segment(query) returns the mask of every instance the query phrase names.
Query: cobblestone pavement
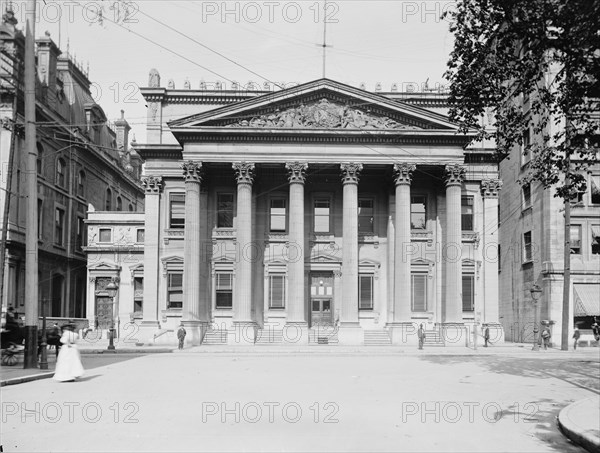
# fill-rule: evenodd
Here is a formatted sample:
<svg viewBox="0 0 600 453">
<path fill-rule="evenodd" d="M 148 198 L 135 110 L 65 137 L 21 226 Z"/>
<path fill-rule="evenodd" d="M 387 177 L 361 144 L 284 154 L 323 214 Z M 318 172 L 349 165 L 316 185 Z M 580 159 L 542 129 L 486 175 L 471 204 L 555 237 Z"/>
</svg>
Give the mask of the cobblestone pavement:
<svg viewBox="0 0 600 453">
<path fill-rule="evenodd" d="M 342 351 L 316 354 L 285 352 L 277 354 L 184 351 L 170 354 L 116 355 L 104 365 L 90 368 L 93 356 L 83 355 L 87 375 L 76 383 L 60 383 L 47 379 L 2 388 L 2 442 L 4 451 L 346 451 L 583 452 L 560 433 L 555 423 L 559 411 L 570 403 L 600 393 L 598 385 L 599 363 L 596 354 L 497 355 L 405 354 L 348 353 Z"/>
</svg>

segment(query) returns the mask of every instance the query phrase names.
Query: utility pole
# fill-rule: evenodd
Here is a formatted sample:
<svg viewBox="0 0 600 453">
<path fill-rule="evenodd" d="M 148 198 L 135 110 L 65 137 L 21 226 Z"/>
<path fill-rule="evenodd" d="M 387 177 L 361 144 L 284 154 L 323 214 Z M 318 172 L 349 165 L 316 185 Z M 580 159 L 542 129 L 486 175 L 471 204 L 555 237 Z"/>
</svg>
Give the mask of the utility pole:
<svg viewBox="0 0 600 453">
<path fill-rule="evenodd" d="M 35 38 L 36 0 L 27 0 L 25 15 L 26 34 L 25 39 L 24 71 L 25 135 L 26 158 L 25 169 L 26 182 L 25 186 L 26 202 L 25 275 L 25 347 L 24 368 L 37 368 L 37 336 L 38 314 L 38 236 L 37 201 L 37 158 L 36 135 L 36 93 Z"/>
<path fill-rule="evenodd" d="M 564 266 L 563 289 L 562 319 L 561 332 L 561 350 L 567 351 L 569 344 L 569 331 L 570 287 L 571 242 L 570 233 L 570 207 L 571 202 L 570 198 L 571 192 L 570 186 L 571 182 L 569 175 L 571 166 L 570 163 L 571 154 L 570 145 L 570 122 L 567 118 L 566 125 L 566 138 L 567 142 L 566 155 L 566 165 L 567 171 L 565 180 L 565 184 L 568 189 L 568 195 L 564 201 L 564 220 L 565 218 L 564 233 L 565 237 L 564 244 Z"/>
</svg>

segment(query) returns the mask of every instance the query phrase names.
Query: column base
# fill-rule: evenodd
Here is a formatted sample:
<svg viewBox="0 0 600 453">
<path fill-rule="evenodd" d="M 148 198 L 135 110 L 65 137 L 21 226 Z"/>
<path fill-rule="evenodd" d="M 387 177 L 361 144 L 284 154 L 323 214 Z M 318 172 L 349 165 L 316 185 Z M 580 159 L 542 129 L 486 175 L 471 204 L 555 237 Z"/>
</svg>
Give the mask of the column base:
<svg viewBox="0 0 600 453">
<path fill-rule="evenodd" d="M 338 328 L 338 340 L 340 345 L 360 345 L 364 344 L 364 335 L 363 330 L 358 322 L 341 322 Z"/>
<path fill-rule="evenodd" d="M 470 335 L 469 330 L 463 322 L 444 322 L 441 326 L 441 336 L 446 346 L 470 346 Z"/>
<path fill-rule="evenodd" d="M 160 329 L 160 323 L 156 320 L 152 321 L 142 321 L 139 325 L 139 329 L 137 333 L 133 335 L 137 342 L 150 345 L 154 345 L 154 336 Z"/>
<path fill-rule="evenodd" d="M 287 345 L 303 344 L 307 344 L 309 342 L 308 327 L 308 323 L 301 321 L 299 322 L 286 322 L 283 329 L 283 343 Z"/>
<path fill-rule="evenodd" d="M 410 346 L 414 346 L 418 345 L 418 338 L 417 334 L 418 330 L 418 325 L 414 322 L 392 322 L 385 325 L 390 334 L 390 338 L 393 345 Z"/>
<path fill-rule="evenodd" d="M 186 330 L 185 345 L 188 346 L 198 346 L 203 343 L 204 336 L 210 325 L 207 321 L 191 320 L 182 321 L 183 325 Z M 175 329 L 175 334 L 177 331 Z"/>
<path fill-rule="evenodd" d="M 233 321 L 233 340 L 230 335 L 228 338 L 228 344 L 239 345 L 254 345 L 256 341 L 257 336 L 259 327 L 257 323 L 252 321 Z"/>
</svg>

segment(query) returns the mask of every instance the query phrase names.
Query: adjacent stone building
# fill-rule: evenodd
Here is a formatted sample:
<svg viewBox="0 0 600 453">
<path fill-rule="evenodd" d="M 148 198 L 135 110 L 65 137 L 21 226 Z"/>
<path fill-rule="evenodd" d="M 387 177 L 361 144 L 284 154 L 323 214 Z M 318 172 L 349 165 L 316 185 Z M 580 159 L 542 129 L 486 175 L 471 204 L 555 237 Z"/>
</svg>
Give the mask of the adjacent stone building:
<svg viewBox="0 0 600 453">
<path fill-rule="evenodd" d="M 188 343 L 339 342 L 345 344 L 416 343 L 417 325 L 425 324 L 431 341 L 469 344 L 474 322 L 490 324 L 496 342 L 504 337 L 498 321 L 497 213 L 499 181 L 492 148 L 465 149 L 470 137 L 460 134 L 446 116 L 446 95 L 435 93 L 370 92 L 325 79 L 275 91 L 212 87 L 176 89 L 172 80 L 165 89 L 156 70 L 150 72 L 149 87 L 140 89 L 148 105 L 147 142 L 133 145 L 145 163 L 142 181 L 145 187 L 144 244 L 134 242 L 142 226 L 139 217 L 90 216 L 90 230 L 113 230 L 111 242 L 102 254 L 97 253 L 100 244 L 90 242 L 88 250 L 95 259 L 89 263 L 88 317 L 95 313 L 107 280 L 97 281 L 99 276 L 121 282 L 118 318 L 135 321 L 136 342 L 174 341 L 173 331 L 181 321 L 186 326 Z M 143 261 L 124 264 L 125 254 L 141 259 L 138 250 L 143 249 Z M 128 230 L 124 249 L 113 241 Z"/>
<path fill-rule="evenodd" d="M 130 128 L 124 116 L 110 125 L 101 107 L 91 97 L 89 79 L 86 71 L 67 54 L 62 53 L 48 34 L 36 41 L 37 71 L 36 103 L 37 139 L 38 230 L 39 298 L 47 302 L 47 316 L 86 318 L 87 276 L 87 259 L 84 248 L 87 241 L 85 221 L 88 210 L 113 211 L 143 211 L 143 190 L 140 183 L 141 163 L 139 156 L 128 148 L 128 135 Z M 2 62 L 0 66 L 0 161 L 2 165 L 2 189 L 0 193 L 0 212 L 3 219 L 5 246 L 4 275 L 2 290 L 2 308 L 12 307 L 22 315 L 25 310 L 24 290 L 25 272 L 25 231 L 29 226 L 25 222 L 26 199 L 23 191 L 26 183 L 23 96 L 23 60 L 24 36 L 16 28 L 16 19 L 7 11 L 0 26 L 0 51 Z"/>
</svg>

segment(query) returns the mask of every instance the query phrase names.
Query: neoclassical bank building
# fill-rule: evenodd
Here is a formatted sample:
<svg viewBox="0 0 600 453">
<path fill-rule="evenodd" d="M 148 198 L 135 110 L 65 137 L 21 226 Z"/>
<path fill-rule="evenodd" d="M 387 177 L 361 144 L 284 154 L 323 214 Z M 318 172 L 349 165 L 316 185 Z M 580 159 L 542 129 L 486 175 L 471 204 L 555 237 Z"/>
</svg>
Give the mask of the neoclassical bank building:
<svg viewBox="0 0 600 453">
<path fill-rule="evenodd" d="M 447 117 L 447 95 L 436 92 L 369 91 L 324 79 L 282 89 L 199 84 L 194 90 L 187 81 L 179 90 L 171 79 L 164 87 L 155 69 L 142 93 L 148 105 L 146 143 L 132 143 L 144 162 L 145 213 L 90 212 L 88 222 L 88 319 L 102 331 L 114 320 L 120 338 L 146 344 L 175 342 L 178 325 L 184 323 L 187 345 L 288 343 L 301 344 L 417 344 L 417 327 L 423 324 L 429 343 L 470 345 L 474 340 L 474 324 L 491 326 L 493 341 L 504 340 L 498 317 L 498 168 L 491 148 L 468 146 L 471 136 L 460 134 Z M 115 282 L 118 294 L 111 299 L 107 286 Z"/>
</svg>

